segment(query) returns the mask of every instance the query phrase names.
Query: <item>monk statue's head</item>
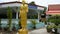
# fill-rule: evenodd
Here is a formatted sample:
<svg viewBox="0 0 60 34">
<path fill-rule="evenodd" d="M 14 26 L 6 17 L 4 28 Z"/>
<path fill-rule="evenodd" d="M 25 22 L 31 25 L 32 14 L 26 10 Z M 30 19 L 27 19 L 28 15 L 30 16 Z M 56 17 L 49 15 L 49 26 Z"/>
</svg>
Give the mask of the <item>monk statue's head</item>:
<svg viewBox="0 0 60 34">
<path fill-rule="evenodd" d="M 25 0 L 22 0 L 22 4 L 25 4 Z"/>
</svg>

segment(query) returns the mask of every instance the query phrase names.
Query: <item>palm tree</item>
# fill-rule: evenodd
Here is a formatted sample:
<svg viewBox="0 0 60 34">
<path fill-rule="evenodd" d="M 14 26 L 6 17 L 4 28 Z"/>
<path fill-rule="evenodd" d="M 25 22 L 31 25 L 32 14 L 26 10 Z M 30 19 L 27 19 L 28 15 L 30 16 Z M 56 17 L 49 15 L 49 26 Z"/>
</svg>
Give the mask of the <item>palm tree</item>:
<svg viewBox="0 0 60 34">
<path fill-rule="evenodd" d="M 9 24 L 8 30 L 11 31 L 11 27 L 12 21 L 11 23 L 12 19 L 12 10 L 9 6 L 7 9 L 7 13 L 8 21 L 8 26 Z"/>
</svg>

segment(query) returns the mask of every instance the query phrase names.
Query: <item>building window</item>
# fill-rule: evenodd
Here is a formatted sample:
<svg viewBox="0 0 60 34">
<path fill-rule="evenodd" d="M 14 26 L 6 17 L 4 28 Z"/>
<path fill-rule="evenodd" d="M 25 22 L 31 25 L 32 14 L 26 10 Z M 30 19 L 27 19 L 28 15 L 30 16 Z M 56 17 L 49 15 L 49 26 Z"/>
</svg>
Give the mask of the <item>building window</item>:
<svg viewBox="0 0 60 34">
<path fill-rule="evenodd" d="M 33 9 L 29 9 L 29 10 L 27 14 L 27 19 L 38 19 L 38 15 L 37 11 Z M 20 17 L 18 17 L 19 18 L 20 20 Z M 19 16 L 19 12 L 18 15 Z"/>
<path fill-rule="evenodd" d="M 7 8 L 0 8 L 0 18 L 3 19 L 8 19 L 7 12 Z M 12 12 L 12 19 L 16 19 L 16 13 L 13 9 Z"/>
<path fill-rule="evenodd" d="M 33 9 L 29 9 L 27 16 L 28 19 L 38 19 L 38 15 L 37 11 Z"/>
<path fill-rule="evenodd" d="M 5 14 L 0 14 L 0 18 L 2 19 L 6 19 L 7 17 L 7 15 Z"/>
<path fill-rule="evenodd" d="M 16 12 L 13 12 L 12 15 L 12 19 L 16 19 Z"/>
</svg>

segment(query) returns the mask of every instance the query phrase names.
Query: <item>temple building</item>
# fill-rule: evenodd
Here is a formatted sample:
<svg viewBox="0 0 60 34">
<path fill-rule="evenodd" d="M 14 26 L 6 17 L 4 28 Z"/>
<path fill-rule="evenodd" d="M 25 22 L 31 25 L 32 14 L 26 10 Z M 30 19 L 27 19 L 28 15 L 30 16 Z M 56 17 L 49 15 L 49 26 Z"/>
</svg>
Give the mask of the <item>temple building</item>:
<svg viewBox="0 0 60 34">
<path fill-rule="evenodd" d="M 46 14 L 49 15 L 60 15 L 60 4 L 52 4 L 48 5 L 48 11 L 46 11 Z"/>
<path fill-rule="evenodd" d="M 5 22 L 7 23 L 8 19 L 7 21 L 7 9 L 9 6 L 12 10 L 12 22 L 16 22 L 17 24 L 19 17 L 20 5 L 23 3 L 16 1 L 12 1 L 14 2 L 8 2 L 0 3 L 0 18 L 2 23 Z M 44 10 L 45 7 L 44 6 L 32 5 L 28 4 L 28 13 L 27 18 L 30 19 L 35 19 L 39 20 L 40 19 L 40 15 Z M 27 3 L 26 2 L 26 4 L 27 4 Z"/>
</svg>

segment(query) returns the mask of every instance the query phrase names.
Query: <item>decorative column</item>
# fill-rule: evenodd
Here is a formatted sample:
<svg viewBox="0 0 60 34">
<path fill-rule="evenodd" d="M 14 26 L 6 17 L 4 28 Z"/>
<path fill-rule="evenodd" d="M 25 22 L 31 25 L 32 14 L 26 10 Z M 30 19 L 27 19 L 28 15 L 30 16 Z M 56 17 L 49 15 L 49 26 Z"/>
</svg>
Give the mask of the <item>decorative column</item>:
<svg viewBox="0 0 60 34">
<path fill-rule="evenodd" d="M 18 19 L 18 10 L 16 13 L 16 19 Z"/>
<path fill-rule="evenodd" d="M 42 19 L 40 17 L 40 12 L 41 11 L 37 10 L 38 16 L 38 20 Z"/>
<path fill-rule="evenodd" d="M 39 11 L 38 14 L 38 21 L 40 19 L 39 16 Z"/>
<path fill-rule="evenodd" d="M 27 23 L 27 18 L 28 6 L 25 2 L 25 0 L 22 0 L 22 3 L 20 7 L 20 14 L 19 12 L 20 22 L 22 27 L 23 28 L 18 30 L 18 34 L 28 34 L 28 30 L 26 29 Z"/>
</svg>

